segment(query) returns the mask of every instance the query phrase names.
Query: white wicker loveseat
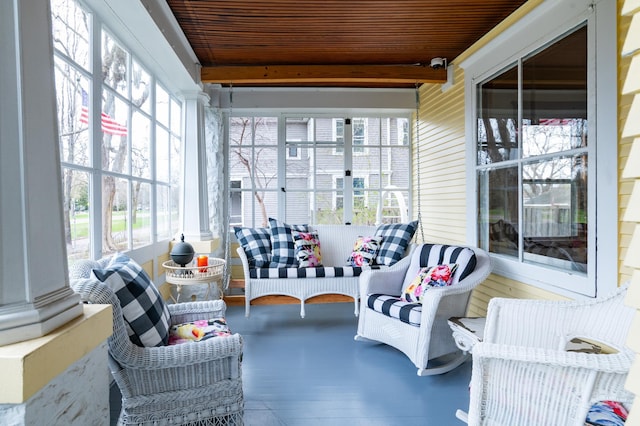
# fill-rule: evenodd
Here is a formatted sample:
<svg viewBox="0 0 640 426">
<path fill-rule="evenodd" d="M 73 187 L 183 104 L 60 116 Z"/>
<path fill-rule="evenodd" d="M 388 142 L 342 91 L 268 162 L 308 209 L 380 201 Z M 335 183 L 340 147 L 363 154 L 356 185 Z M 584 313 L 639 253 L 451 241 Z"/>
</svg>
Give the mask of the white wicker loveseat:
<svg viewBox="0 0 640 426">
<path fill-rule="evenodd" d="M 109 367 L 122 396 L 122 404 L 118 425 L 157 425 L 161 424 L 190 425 L 242 425 L 244 408 L 241 367 L 243 340 L 239 334 L 168 346 L 143 347 L 133 343 L 129 334 L 132 324 L 125 320 L 120 300 L 112 288 L 95 277 L 94 268 L 108 268 L 109 257 L 96 262 L 89 260 L 79 261 L 70 268 L 71 285 L 85 303 L 111 304 L 113 309 L 113 333 L 108 340 Z M 197 320 L 224 317 L 227 308 L 223 300 L 214 300 L 166 305 L 171 326 Z"/>
<path fill-rule="evenodd" d="M 398 263 L 398 267 L 380 271 L 365 271 L 360 275 L 361 308 L 355 340 L 380 342 L 394 347 L 406 354 L 418 369 L 417 374 L 421 376 L 446 373 L 459 365 L 469 357 L 457 348 L 447 321 L 452 316 L 465 316 L 472 290 L 487 278 L 492 268 L 489 256 L 484 250 L 472 247 L 431 244 L 417 244 L 408 258 Z M 417 278 L 424 283 L 420 274 L 438 265 L 456 265 L 449 286 L 433 287 L 423 293 L 421 302 L 403 300 L 403 294 Z"/>
<path fill-rule="evenodd" d="M 264 267 L 256 267 L 251 264 L 248 254 L 242 246 L 238 247 L 237 252 L 242 263 L 244 278 L 245 313 L 248 318 L 250 314 L 251 301 L 260 297 L 271 295 L 284 295 L 299 299 L 301 304 L 300 313 L 301 317 L 305 317 L 305 301 L 314 296 L 333 294 L 348 296 L 354 299 L 354 312 L 357 317 L 359 310 L 359 290 L 358 277 L 362 271 L 368 268 L 382 269 L 402 267 L 401 261 L 390 266 L 376 265 L 369 267 L 357 267 L 347 266 L 347 262 L 354 249 L 354 242 L 361 236 L 371 236 L 380 231 L 382 227 L 404 226 L 408 230 L 404 238 L 404 246 L 400 257 L 405 257 L 410 250 L 410 241 L 415 231 L 416 222 L 406 225 L 385 225 L 381 227 L 361 225 L 309 225 L 308 230 L 317 232 L 322 254 L 322 267 L 312 267 L 302 268 L 293 266 L 284 268 Z M 391 241 L 391 237 L 387 236 L 387 241 Z"/>
<path fill-rule="evenodd" d="M 613 414 L 602 410 L 594 412 L 593 405 L 605 401 L 616 401 L 629 410 L 635 396 L 623 388 L 634 358 L 634 353 L 625 343 L 636 311 L 623 304 L 628 285 L 623 285 L 613 294 L 586 301 L 548 301 L 495 298 L 490 301 L 483 341 L 473 346 L 473 365 L 469 412 L 458 411 L 457 416 L 471 425 L 522 426 L 554 425 L 583 426 L 588 414 L 600 416 Z M 567 350 L 568 344 L 575 337 L 609 349 L 594 353 Z M 620 424 L 604 422 L 596 424 Z"/>
</svg>

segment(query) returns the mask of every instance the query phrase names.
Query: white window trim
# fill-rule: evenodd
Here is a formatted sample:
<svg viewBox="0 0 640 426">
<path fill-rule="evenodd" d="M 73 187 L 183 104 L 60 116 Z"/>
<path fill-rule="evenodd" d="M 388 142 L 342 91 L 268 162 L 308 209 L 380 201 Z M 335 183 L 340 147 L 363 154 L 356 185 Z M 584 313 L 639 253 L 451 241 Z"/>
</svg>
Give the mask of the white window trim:
<svg viewBox="0 0 640 426">
<path fill-rule="evenodd" d="M 588 49 L 590 53 L 588 67 L 589 89 L 595 89 L 588 98 L 590 144 L 589 197 L 589 272 L 587 277 L 515 261 L 493 254 L 494 273 L 559 294 L 571 297 L 590 297 L 611 292 L 618 286 L 618 254 L 617 149 L 611 149 L 617 145 L 617 112 L 616 2 L 600 1 L 594 4 L 591 0 L 547 0 L 512 26 L 460 64 L 465 71 L 465 120 L 467 153 L 475 153 L 476 84 L 495 74 L 502 68 L 560 36 L 588 19 Z M 475 154 L 467 155 L 467 242 L 477 244 L 477 198 L 476 161 Z"/>
</svg>

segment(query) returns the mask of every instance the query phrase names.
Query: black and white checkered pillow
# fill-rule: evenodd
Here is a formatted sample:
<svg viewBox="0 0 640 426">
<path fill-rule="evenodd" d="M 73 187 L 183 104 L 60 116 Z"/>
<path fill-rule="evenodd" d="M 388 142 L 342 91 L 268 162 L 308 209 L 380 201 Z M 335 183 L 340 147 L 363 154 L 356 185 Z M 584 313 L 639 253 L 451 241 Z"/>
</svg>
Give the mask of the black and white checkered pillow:
<svg viewBox="0 0 640 426">
<path fill-rule="evenodd" d="M 407 224 L 385 224 L 378 226 L 374 235 L 383 237 L 376 259 L 377 264 L 382 265 L 391 266 L 403 257 L 404 253 L 416 230 L 418 222 L 414 221 Z"/>
<path fill-rule="evenodd" d="M 269 223 L 271 234 L 271 261 L 270 268 L 291 267 L 299 266 L 297 260 L 295 253 L 295 245 L 292 233 L 292 230 L 303 232 L 308 232 L 308 225 L 290 225 L 269 217 Z"/>
<path fill-rule="evenodd" d="M 271 260 L 271 235 L 269 229 L 263 228 L 250 228 L 234 227 L 234 231 L 239 244 L 241 245 L 247 256 L 250 267 L 268 267 Z"/>
<path fill-rule="evenodd" d="M 167 344 L 169 336 L 170 320 L 170 315 L 167 307 L 148 275 L 137 263 L 124 254 L 116 253 L 105 269 L 94 269 L 93 273 L 97 279 L 103 282 L 113 289 L 119 299 L 124 318 L 131 341 L 138 346 L 149 347 L 162 346 Z"/>
</svg>

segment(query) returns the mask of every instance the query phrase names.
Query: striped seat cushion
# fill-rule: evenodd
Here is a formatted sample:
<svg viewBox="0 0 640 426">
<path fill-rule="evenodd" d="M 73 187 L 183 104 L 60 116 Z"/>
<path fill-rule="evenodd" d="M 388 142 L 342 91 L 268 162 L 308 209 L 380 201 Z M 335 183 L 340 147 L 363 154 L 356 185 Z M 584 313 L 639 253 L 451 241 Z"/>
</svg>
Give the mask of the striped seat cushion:
<svg viewBox="0 0 640 426">
<path fill-rule="evenodd" d="M 403 322 L 415 326 L 419 326 L 421 320 L 422 304 L 406 302 L 397 297 L 381 294 L 372 294 L 368 296 L 367 302 L 368 308 L 390 317 L 398 319 Z"/>
<path fill-rule="evenodd" d="M 333 277 L 358 277 L 364 269 L 361 267 L 354 267 L 344 266 L 342 267 L 317 267 L 299 268 L 295 267 L 283 268 L 251 268 L 249 273 L 251 278 L 255 279 L 260 278 L 266 279 L 287 278 L 310 278 Z M 380 269 L 380 266 L 373 266 L 369 269 Z"/>
</svg>

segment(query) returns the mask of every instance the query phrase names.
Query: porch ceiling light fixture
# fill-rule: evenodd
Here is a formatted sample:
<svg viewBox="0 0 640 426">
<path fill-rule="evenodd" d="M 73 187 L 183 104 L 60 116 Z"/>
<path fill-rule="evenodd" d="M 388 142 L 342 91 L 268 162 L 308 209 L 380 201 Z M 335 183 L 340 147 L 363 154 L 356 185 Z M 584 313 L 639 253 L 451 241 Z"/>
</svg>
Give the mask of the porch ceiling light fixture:
<svg viewBox="0 0 640 426">
<path fill-rule="evenodd" d="M 445 58 L 439 57 L 435 57 L 431 59 L 430 63 L 430 67 L 435 70 L 443 68 L 446 69 L 447 67 L 447 59 Z"/>
</svg>

